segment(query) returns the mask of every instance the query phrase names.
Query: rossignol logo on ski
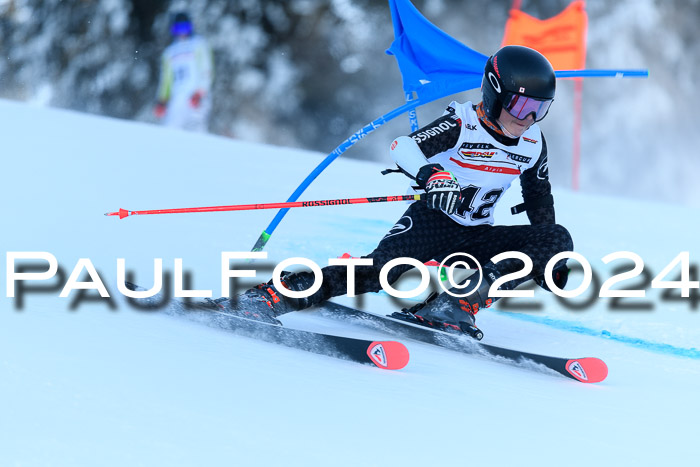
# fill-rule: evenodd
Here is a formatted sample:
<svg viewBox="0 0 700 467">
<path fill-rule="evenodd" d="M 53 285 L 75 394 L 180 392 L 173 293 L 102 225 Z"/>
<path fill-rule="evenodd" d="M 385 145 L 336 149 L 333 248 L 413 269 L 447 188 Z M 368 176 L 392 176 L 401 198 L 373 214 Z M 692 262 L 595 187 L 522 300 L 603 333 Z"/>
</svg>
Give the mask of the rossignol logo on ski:
<svg viewBox="0 0 700 467">
<path fill-rule="evenodd" d="M 388 366 L 388 362 L 385 349 L 381 343 L 377 343 L 369 349 L 368 354 L 374 363 L 381 367 L 385 368 Z"/>
<path fill-rule="evenodd" d="M 588 377 L 582 366 L 578 361 L 574 360 L 569 363 L 567 370 L 578 379 L 582 381 L 587 381 Z"/>
</svg>

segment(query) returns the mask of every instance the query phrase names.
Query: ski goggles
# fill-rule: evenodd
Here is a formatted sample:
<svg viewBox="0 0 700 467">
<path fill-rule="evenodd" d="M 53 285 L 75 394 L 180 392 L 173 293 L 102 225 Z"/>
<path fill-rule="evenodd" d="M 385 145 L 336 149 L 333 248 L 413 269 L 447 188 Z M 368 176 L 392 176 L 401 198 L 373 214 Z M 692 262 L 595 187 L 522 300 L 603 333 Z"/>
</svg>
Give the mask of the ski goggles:
<svg viewBox="0 0 700 467">
<path fill-rule="evenodd" d="M 186 35 L 190 35 L 193 29 L 192 27 L 192 23 L 188 21 L 182 21 L 174 23 L 171 27 L 171 36 Z"/>
<path fill-rule="evenodd" d="M 535 121 L 540 121 L 545 117 L 549 109 L 553 99 L 542 100 L 513 93 L 507 93 L 505 97 L 503 107 L 514 117 L 518 119 L 525 119 L 528 115 L 533 114 Z"/>
</svg>

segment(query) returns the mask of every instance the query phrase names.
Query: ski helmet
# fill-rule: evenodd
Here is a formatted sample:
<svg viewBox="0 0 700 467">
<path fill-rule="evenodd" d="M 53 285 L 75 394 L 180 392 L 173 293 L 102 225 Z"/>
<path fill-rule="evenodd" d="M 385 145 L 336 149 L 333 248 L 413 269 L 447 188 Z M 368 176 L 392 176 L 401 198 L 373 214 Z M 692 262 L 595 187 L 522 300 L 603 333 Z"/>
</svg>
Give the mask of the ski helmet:
<svg viewBox="0 0 700 467">
<path fill-rule="evenodd" d="M 501 48 L 487 60 L 482 81 L 482 97 L 484 110 L 487 116 L 495 121 L 499 116 L 501 108 L 505 108 L 509 113 L 519 119 L 524 119 L 530 114 L 534 114 L 535 121 L 540 121 L 545 117 L 555 96 L 556 80 L 554 71 L 548 60 L 540 53 L 533 49 L 524 46 L 510 45 Z"/>
<path fill-rule="evenodd" d="M 188 36 L 193 33 L 193 28 L 191 20 L 189 16 L 186 12 L 179 12 L 174 15 L 171 23 L 171 27 L 170 31 L 172 36 L 176 36 L 183 35 Z"/>
</svg>

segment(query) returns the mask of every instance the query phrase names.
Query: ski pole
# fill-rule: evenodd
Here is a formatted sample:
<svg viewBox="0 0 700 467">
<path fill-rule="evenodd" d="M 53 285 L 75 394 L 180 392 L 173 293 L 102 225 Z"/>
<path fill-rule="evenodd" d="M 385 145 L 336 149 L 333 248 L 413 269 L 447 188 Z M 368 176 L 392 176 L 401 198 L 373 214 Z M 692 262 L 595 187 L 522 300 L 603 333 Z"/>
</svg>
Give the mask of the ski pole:
<svg viewBox="0 0 700 467">
<path fill-rule="evenodd" d="M 386 196 L 376 197 L 353 198 L 289 202 L 258 204 L 234 205 L 167 209 L 132 211 L 122 209 L 118 211 L 105 213 L 105 216 L 117 216 L 121 219 L 129 216 L 140 215 L 167 214 L 205 212 L 234 211 L 247 210 L 288 208 L 305 207 L 328 206 L 384 202 L 407 201 L 417 201 L 423 199 L 423 195 L 417 194 L 413 195 Z"/>
</svg>

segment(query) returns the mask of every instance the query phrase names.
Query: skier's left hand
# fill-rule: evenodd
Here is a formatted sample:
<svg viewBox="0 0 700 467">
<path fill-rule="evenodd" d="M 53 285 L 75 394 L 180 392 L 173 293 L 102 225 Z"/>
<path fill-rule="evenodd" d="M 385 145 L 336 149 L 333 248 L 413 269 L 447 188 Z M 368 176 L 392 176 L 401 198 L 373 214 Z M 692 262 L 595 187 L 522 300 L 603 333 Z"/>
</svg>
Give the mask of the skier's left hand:
<svg viewBox="0 0 700 467">
<path fill-rule="evenodd" d="M 201 104 L 201 102 L 205 94 L 201 91 L 195 91 L 190 98 L 190 103 L 191 107 L 195 108 L 199 108 Z"/>
</svg>

